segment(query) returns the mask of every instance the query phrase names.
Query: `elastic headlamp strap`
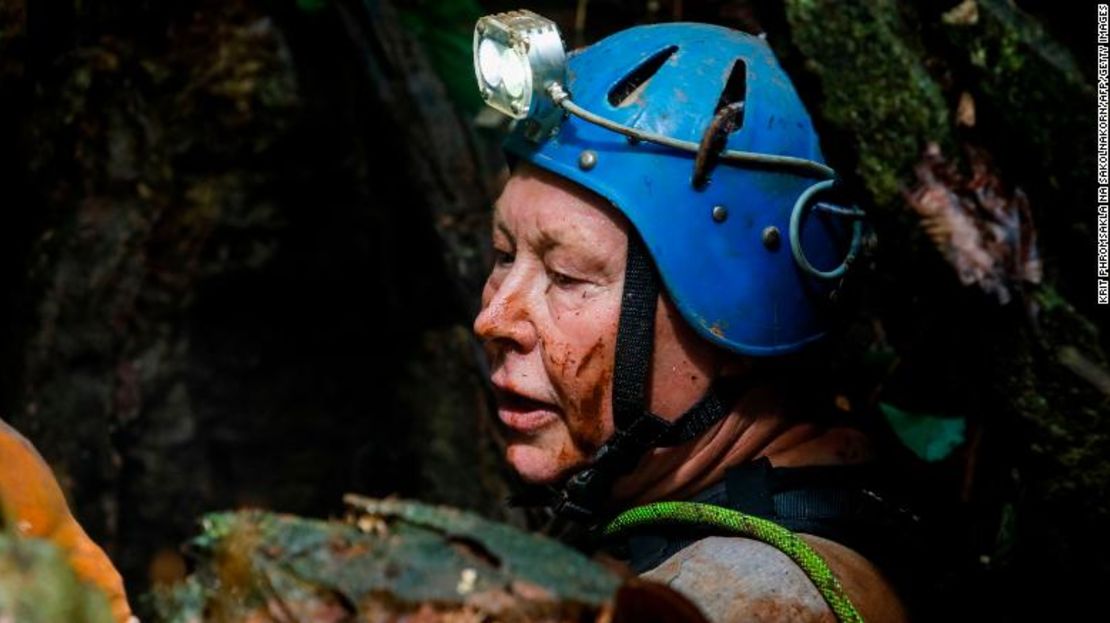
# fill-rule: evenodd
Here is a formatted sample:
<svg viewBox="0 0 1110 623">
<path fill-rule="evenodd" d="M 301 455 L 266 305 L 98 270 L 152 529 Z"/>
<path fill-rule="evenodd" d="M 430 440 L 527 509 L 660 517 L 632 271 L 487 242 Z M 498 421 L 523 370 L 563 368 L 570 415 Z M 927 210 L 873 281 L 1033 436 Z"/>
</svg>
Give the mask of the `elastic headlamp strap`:
<svg viewBox="0 0 1110 623">
<path fill-rule="evenodd" d="M 559 514 L 582 522 L 592 522 L 598 519 L 616 479 L 634 469 L 644 455 L 653 448 L 681 444 L 694 438 L 724 416 L 725 410 L 712 387 L 700 401 L 673 423 L 648 412 L 646 391 L 652 362 L 655 316 L 660 284 L 654 265 L 641 239 L 633 231 L 629 236 L 627 262 L 615 353 L 613 388 L 614 435 L 596 452 L 590 465 L 572 476 L 557 494 L 553 509 Z"/>
</svg>

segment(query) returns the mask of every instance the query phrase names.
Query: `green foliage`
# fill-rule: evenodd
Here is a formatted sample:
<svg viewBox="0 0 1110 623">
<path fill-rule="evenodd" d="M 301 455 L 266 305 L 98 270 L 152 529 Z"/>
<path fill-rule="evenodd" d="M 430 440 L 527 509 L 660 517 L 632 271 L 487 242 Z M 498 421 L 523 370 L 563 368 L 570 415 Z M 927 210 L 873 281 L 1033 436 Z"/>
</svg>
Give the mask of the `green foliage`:
<svg viewBox="0 0 1110 623">
<path fill-rule="evenodd" d="M 928 462 L 936 462 L 945 459 L 960 445 L 965 441 L 966 423 L 962 417 L 951 417 L 905 411 L 886 403 L 880 403 L 879 407 L 884 416 L 901 441 L 919 457 Z"/>
</svg>

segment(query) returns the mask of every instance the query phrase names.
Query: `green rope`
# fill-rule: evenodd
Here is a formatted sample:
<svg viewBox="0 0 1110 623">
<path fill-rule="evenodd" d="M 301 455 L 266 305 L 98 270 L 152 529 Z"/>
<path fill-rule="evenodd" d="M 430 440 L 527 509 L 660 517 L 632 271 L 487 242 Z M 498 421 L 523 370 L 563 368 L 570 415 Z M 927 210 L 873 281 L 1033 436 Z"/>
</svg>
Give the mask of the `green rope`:
<svg viewBox="0 0 1110 623">
<path fill-rule="evenodd" d="M 792 532 L 770 521 L 742 513 L 738 511 L 703 503 L 669 501 L 649 504 L 628 510 L 620 514 L 605 527 L 603 533 L 604 537 L 613 537 L 640 528 L 665 524 L 680 524 L 714 528 L 761 541 L 774 547 L 785 554 L 800 567 L 814 584 L 840 622 L 862 623 L 863 619 L 849 599 L 841 584 L 827 564 L 806 542 Z"/>
</svg>

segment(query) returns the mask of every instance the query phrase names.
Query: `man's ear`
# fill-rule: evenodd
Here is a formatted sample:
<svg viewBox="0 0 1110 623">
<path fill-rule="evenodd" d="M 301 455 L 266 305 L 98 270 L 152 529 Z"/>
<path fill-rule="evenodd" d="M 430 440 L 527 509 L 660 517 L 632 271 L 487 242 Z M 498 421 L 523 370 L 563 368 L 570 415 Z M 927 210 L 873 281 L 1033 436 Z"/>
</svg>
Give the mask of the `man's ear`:
<svg viewBox="0 0 1110 623">
<path fill-rule="evenodd" d="M 710 623 L 700 610 L 689 599 L 664 584 L 636 578 L 629 578 L 618 590 L 615 599 L 612 623 Z"/>
</svg>

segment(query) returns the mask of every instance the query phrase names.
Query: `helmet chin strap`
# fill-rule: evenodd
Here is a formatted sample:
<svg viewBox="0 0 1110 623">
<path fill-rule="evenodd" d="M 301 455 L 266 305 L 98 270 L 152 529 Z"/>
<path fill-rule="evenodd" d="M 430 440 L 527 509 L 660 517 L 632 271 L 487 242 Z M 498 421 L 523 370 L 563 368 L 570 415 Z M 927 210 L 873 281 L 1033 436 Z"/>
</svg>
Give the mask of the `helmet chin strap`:
<svg viewBox="0 0 1110 623">
<path fill-rule="evenodd" d="M 613 408 L 615 432 L 595 453 L 589 465 L 568 478 L 562 486 L 547 488 L 541 496 L 529 495 L 514 498 L 513 503 L 527 506 L 531 502 L 550 507 L 557 515 L 583 523 L 595 523 L 604 517 L 613 485 L 618 478 L 633 471 L 643 457 L 654 448 L 678 445 L 696 437 L 727 414 L 713 387 L 693 406 L 675 421 L 671 422 L 651 413 L 647 406 L 647 388 L 653 353 L 655 314 L 660 286 L 659 277 L 640 237 L 633 230 L 629 235 L 627 260 L 616 346 L 613 379 Z"/>
</svg>

